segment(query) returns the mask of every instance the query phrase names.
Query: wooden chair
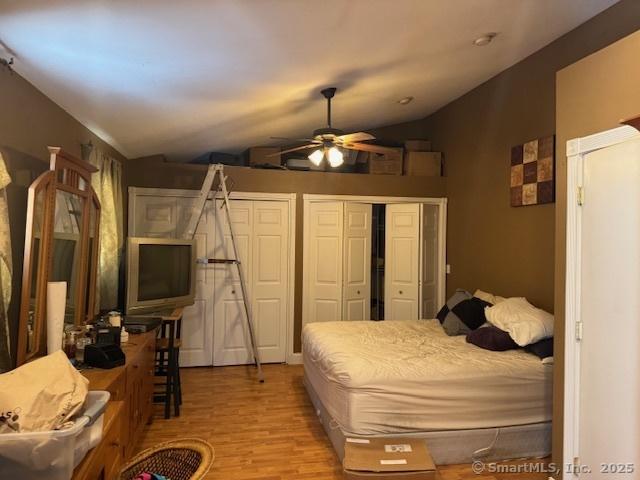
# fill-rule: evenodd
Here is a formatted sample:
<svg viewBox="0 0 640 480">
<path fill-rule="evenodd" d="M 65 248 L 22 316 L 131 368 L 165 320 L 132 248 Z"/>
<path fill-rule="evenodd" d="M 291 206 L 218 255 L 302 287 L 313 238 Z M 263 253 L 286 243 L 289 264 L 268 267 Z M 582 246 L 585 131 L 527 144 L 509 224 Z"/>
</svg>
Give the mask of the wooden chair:
<svg viewBox="0 0 640 480">
<path fill-rule="evenodd" d="M 169 315 L 161 317 L 162 321 L 159 331 L 159 336 L 156 342 L 156 361 L 155 376 L 165 379 L 164 381 L 155 383 L 155 387 L 162 389 L 159 391 L 154 391 L 154 402 L 164 402 L 164 415 L 167 420 L 171 415 L 171 403 L 173 397 L 174 411 L 174 415 L 179 417 L 182 400 L 181 384 L 179 362 L 179 353 L 181 345 L 181 327 L 183 308 L 177 308 Z"/>
</svg>

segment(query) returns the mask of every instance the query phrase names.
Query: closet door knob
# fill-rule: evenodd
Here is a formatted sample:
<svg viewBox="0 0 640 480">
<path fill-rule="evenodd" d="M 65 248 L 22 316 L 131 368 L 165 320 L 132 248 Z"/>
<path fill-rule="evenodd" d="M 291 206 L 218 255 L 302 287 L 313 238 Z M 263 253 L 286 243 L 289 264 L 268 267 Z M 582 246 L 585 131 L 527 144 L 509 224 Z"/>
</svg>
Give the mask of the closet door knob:
<svg viewBox="0 0 640 480">
<path fill-rule="evenodd" d="M 233 294 L 237 293 L 236 292 L 234 288 L 231 292 Z"/>
<path fill-rule="evenodd" d="M 357 290 L 357 294 L 359 295 L 361 293 L 360 290 Z"/>
<path fill-rule="evenodd" d="M 400 295 L 404 293 L 403 292 L 401 289 L 399 292 Z"/>
</svg>

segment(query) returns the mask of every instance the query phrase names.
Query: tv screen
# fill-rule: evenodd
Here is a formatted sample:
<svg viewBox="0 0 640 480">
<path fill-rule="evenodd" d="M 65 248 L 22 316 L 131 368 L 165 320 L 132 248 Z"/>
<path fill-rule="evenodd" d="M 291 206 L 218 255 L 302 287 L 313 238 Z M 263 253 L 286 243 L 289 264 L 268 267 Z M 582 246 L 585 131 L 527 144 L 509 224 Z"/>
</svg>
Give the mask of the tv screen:
<svg viewBox="0 0 640 480">
<path fill-rule="evenodd" d="M 138 285 L 138 301 L 146 301 L 186 296 L 190 294 L 192 264 L 191 245 L 174 245 L 148 244 L 140 243 L 139 248 Z"/>
</svg>

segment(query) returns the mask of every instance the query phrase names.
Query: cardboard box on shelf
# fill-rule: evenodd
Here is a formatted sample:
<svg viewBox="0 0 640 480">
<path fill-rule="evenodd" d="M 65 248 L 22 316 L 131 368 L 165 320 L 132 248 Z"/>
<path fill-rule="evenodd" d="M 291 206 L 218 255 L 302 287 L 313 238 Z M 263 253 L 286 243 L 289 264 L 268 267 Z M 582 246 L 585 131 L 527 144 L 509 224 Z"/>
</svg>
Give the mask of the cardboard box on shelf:
<svg viewBox="0 0 640 480">
<path fill-rule="evenodd" d="M 405 154 L 404 165 L 404 174 L 411 176 L 441 176 L 442 172 L 442 156 L 441 152 L 424 152 L 410 151 Z"/>
<path fill-rule="evenodd" d="M 369 153 L 368 158 L 368 162 L 367 173 L 379 175 L 402 175 L 403 169 L 403 147 L 393 148 L 393 150 L 385 154 Z"/>
<path fill-rule="evenodd" d="M 280 166 L 281 162 L 280 147 L 261 147 L 257 146 L 255 147 L 251 147 L 245 151 L 245 157 L 247 158 L 249 166 L 269 165 Z M 273 154 L 277 154 L 279 155 L 269 156 Z"/>
<path fill-rule="evenodd" d="M 431 151 L 431 141 L 422 139 L 409 139 L 404 142 L 404 147 L 406 151 Z"/>
<path fill-rule="evenodd" d="M 437 480 L 438 478 L 435 465 L 428 450 L 424 440 L 404 438 L 373 438 L 369 439 L 353 438 L 347 438 L 345 444 L 345 454 L 343 462 L 344 475 L 347 480 L 360 480 L 367 478 L 379 480 Z"/>
</svg>

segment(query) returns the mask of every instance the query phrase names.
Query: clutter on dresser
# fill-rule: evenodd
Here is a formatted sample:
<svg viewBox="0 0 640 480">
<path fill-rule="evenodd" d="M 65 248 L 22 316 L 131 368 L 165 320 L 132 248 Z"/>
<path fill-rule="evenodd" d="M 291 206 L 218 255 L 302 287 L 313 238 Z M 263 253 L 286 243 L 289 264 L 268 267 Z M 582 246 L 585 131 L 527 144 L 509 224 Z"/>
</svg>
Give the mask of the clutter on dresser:
<svg viewBox="0 0 640 480">
<path fill-rule="evenodd" d="M 0 478 L 14 478 L 24 480 L 33 480 L 44 478 L 55 480 L 69 480 L 75 466 L 79 464 L 89 450 L 100 442 L 103 429 L 103 414 L 111 394 L 103 391 L 88 392 L 89 381 L 76 370 L 62 351 L 58 351 L 27 363 L 7 373 L 0 375 Z"/>
</svg>

